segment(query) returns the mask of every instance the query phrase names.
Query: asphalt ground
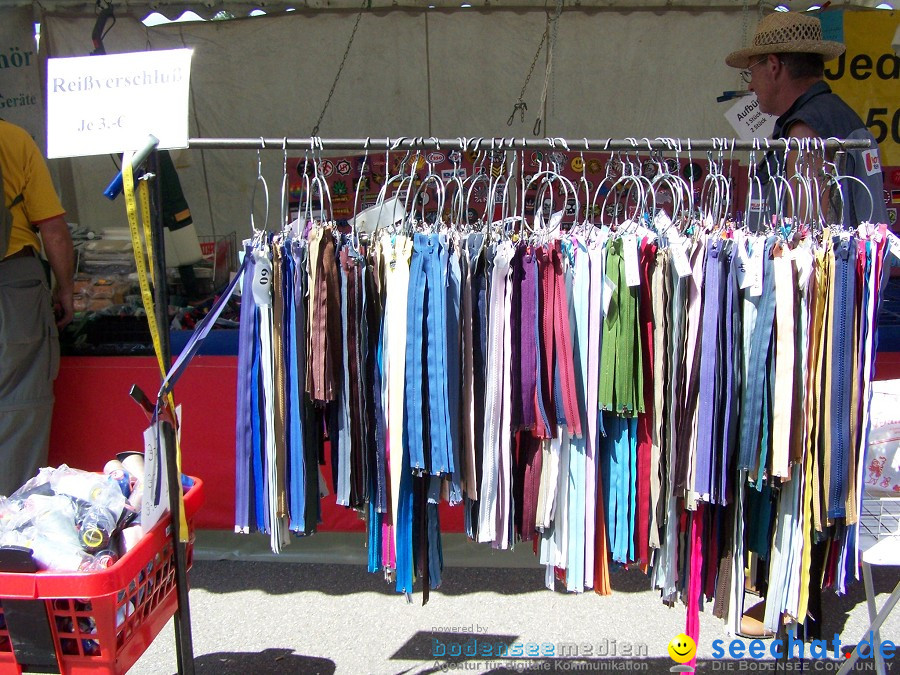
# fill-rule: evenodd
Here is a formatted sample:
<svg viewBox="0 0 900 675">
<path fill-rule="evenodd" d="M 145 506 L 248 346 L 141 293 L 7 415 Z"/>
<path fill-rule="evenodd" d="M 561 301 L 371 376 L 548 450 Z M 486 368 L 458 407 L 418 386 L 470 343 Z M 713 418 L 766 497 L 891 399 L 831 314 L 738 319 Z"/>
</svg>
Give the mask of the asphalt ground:
<svg viewBox="0 0 900 675">
<path fill-rule="evenodd" d="M 642 571 L 616 568 L 612 575 L 613 595 L 602 598 L 591 591 L 580 595 L 546 589 L 543 568 L 526 547 L 503 553 L 466 541 L 462 535 L 447 535 L 444 540 L 445 566 L 442 585 L 423 607 L 420 590 L 410 603 L 379 575 L 367 572 L 363 534 L 321 534 L 295 542 L 277 559 L 267 549 L 267 539 L 258 535 L 199 532 L 190 578 L 190 606 L 195 672 L 246 675 L 259 673 L 390 674 L 453 672 L 480 673 L 531 672 L 635 672 L 668 673 L 675 664 L 667 652 L 669 641 L 685 629 L 685 607 L 665 607 Z M 836 672 L 839 660 L 713 659 L 713 640 L 730 641 L 721 622 L 707 610 L 701 613 L 697 672 Z M 830 651 L 835 633 L 844 645 L 859 642 L 868 623 L 864 587 L 860 580 L 842 598 L 827 590 L 824 595 L 824 632 Z M 176 672 L 175 632 L 171 620 L 129 672 L 156 675 Z M 488 649 L 499 643 L 510 649 L 537 650 L 538 656 L 518 658 L 452 656 L 453 649 Z M 873 574 L 879 608 L 900 579 L 899 567 L 878 567 Z M 881 639 L 900 642 L 900 607 L 882 627 Z M 871 660 L 858 662 L 856 672 L 873 672 Z M 890 672 L 900 673 L 900 660 L 896 656 L 887 663 Z"/>
</svg>

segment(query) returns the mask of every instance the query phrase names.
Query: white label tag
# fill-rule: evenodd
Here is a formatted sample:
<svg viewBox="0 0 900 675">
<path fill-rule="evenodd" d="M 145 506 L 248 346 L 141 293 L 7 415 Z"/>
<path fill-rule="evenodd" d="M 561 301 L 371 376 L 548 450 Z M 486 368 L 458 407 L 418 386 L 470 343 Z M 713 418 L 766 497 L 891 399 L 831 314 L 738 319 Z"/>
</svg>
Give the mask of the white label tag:
<svg viewBox="0 0 900 675">
<path fill-rule="evenodd" d="M 634 235 L 627 235 L 623 237 L 623 257 L 625 268 L 625 274 L 626 284 L 630 287 L 640 286 L 640 274 L 638 258 L 637 240 Z"/>
<path fill-rule="evenodd" d="M 889 248 L 889 252 L 900 265 L 900 239 L 892 232 L 888 229 L 887 234 Z M 899 452 L 897 456 L 900 456 Z"/>
<path fill-rule="evenodd" d="M 560 210 L 551 214 L 548 227 L 551 236 L 558 236 L 559 232 L 560 224 L 562 220 L 564 214 L 564 210 Z"/>
<path fill-rule="evenodd" d="M 603 280 L 602 303 L 604 319 L 607 315 L 610 301 L 613 293 L 616 287 L 615 285 L 608 276 L 604 275 Z"/>
<path fill-rule="evenodd" d="M 657 231 L 661 235 L 665 235 L 672 224 L 672 220 L 664 210 L 659 210 L 654 217 L 654 225 Z"/>
<path fill-rule="evenodd" d="M 652 242 L 656 240 L 657 236 L 656 232 L 652 231 L 642 224 L 637 226 L 637 238 L 639 242 L 645 240 Z"/>
<path fill-rule="evenodd" d="M 239 268 L 243 266 L 244 259 L 245 255 L 245 248 L 246 247 L 242 246 L 238 254 L 238 266 Z M 237 285 L 236 292 L 238 296 L 242 295 L 243 291 L 243 284 L 246 276 L 242 274 L 240 279 Z M 249 240 L 245 240 L 243 244 L 249 243 Z"/>
<path fill-rule="evenodd" d="M 813 256 L 811 252 L 804 247 L 800 247 L 792 251 L 794 261 L 797 271 L 798 288 L 802 290 L 805 289 L 813 268 Z"/>
<path fill-rule="evenodd" d="M 254 253 L 256 260 L 255 271 L 252 286 L 252 290 L 254 299 L 257 305 L 264 306 L 272 305 L 272 267 L 270 262 L 264 252 L 258 251 Z"/>
<path fill-rule="evenodd" d="M 736 235 L 734 244 L 736 259 L 736 273 L 739 289 L 745 289 L 752 281 L 749 277 L 749 264 L 746 247 L 746 240 L 742 237 Z"/>
<path fill-rule="evenodd" d="M 748 275 L 751 279 L 748 289 L 749 295 L 753 297 L 761 297 L 763 288 L 763 256 L 765 245 L 765 240 L 760 238 L 755 241 L 751 258 L 749 262 L 748 271 Z"/>
<path fill-rule="evenodd" d="M 692 272 L 685 250 L 686 241 L 680 237 L 670 237 L 670 248 L 675 271 L 679 278 L 689 276 Z"/>
</svg>

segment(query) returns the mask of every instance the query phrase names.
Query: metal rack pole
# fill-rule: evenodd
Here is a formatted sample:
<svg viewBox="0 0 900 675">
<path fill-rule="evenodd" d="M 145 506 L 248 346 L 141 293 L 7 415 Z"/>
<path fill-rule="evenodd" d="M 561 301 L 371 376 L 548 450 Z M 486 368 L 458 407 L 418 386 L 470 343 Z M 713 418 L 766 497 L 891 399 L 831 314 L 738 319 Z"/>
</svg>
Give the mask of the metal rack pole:
<svg viewBox="0 0 900 675">
<path fill-rule="evenodd" d="M 633 139 L 541 138 L 535 139 L 502 137 L 488 138 L 466 138 L 402 137 L 392 138 L 321 138 L 317 137 L 297 138 L 258 137 L 254 138 L 190 138 L 187 145 L 191 149 L 324 150 L 450 150 L 517 150 L 522 149 L 584 151 L 639 151 L 658 150 L 674 152 L 739 151 L 784 151 L 788 148 L 801 147 L 798 139 L 763 140 L 747 141 L 726 138 L 688 139 Z M 828 139 L 813 139 L 813 148 L 824 148 L 830 151 L 845 149 L 867 149 L 872 146 L 869 140 L 846 140 L 832 138 Z"/>
<path fill-rule="evenodd" d="M 194 669 L 192 634 L 186 564 L 187 560 L 186 545 L 180 541 L 180 497 L 182 489 L 177 462 L 176 436 L 174 427 L 167 422 L 161 422 L 165 439 L 167 475 L 163 479 L 168 485 L 176 592 L 178 600 L 174 621 L 176 637 L 176 662 L 179 675 L 193 675 Z M 150 156 L 149 168 L 155 175 L 155 188 L 152 193 L 154 205 L 152 223 L 153 249 L 154 285 L 154 302 L 157 308 L 157 318 L 163 362 L 169 367 L 172 361 L 170 344 L 168 307 L 169 301 L 165 252 L 165 229 L 162 212 L 162 187 L 160 177 L 158 151 L 154 149 Z"/>
</svg>

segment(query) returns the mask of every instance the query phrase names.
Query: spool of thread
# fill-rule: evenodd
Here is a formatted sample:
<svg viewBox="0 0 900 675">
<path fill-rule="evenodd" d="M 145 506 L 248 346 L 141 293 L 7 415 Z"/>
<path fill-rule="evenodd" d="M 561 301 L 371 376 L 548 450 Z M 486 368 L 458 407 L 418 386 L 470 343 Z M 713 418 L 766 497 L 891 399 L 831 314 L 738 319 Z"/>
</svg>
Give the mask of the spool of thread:
<svg viewBox="0 0 900 675">
<path fill-rule="evenodd" d="M 128 498 L 128 502 L 136 512 L 140 512 L 141 510 L 143 499 L 143 481 L 138 480 L 133 487 L 131 494 Z"/>
<path fill-rule="evenodd" d="M 134 486 L 137 482 L 136 480 L 126 469 L 122 468 L 107 472 L 107 476 L 112 480 L 117 483 L 123 495 L 127 498 L 131 495 Z"/>
<path fill-rule="evenodd" d="M 125 470 L 124 466 L 118 459 L 114 459 L 107 462 L 104 466 L 103 472 L 107 475 L 117 470 Z"/>
<path fill-rule="evenodd" d="M 81 529 L 79 534 L 82 547 L 86 552 L 95 553 L 100 551 L 108 546 L 110 541 L 110 533 L 97 522 L 86 522 L 82 523 Z"/>
<path fill-rule="evenodd" d="M 135 451 L 127 451 L 116 454 L 118 461 L 122 463 L 123 467 L 141 483 L 144 479 L 144 457 L 143 453 Z"/>
<path fill-rule="evenodd" d="M 111 567 L 118 560 L 118 556 L 113 551 L 108 549 L 101 550 L 103 551 L 98 551 L 95 555 L 95 563 L 97 568 L 104 569 Z"/>
</svg>

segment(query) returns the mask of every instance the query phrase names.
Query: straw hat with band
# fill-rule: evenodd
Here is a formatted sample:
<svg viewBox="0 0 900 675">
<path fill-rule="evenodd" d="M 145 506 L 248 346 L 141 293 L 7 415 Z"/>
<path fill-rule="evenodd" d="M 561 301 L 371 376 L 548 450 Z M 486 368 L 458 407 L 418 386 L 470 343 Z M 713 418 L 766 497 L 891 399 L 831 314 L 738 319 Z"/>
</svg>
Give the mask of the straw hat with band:
<svg viewBox="0 0 900 675">
<path fill-rule="evenodd" d="M 790 53 L 809 53 L 822 55 L 826 62 L 837 57 L 845 51 L 845 45 L 841 43 L 822 39 L 821 23 L 818 18 L 794 12 L 776 12 L 766 16 L 759 22 L 753 40 L 752 46 L 733 52 L 726 57 L 726 64 L 731 67 L 745 69 L 751 64 L 751 58 L 767 54 Z"/>
</svg>

